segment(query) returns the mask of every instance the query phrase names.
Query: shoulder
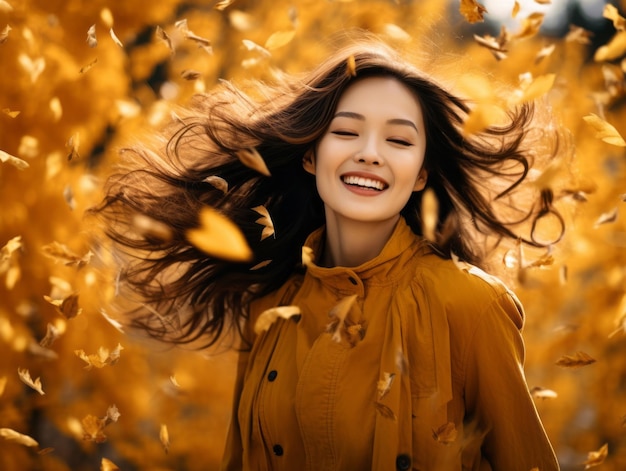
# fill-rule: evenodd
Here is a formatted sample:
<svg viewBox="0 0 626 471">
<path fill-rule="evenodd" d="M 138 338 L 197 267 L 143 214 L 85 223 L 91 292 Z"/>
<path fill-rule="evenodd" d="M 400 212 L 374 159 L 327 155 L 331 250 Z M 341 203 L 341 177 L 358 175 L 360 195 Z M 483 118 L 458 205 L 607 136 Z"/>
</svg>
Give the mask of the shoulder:
<svg viewBox="0 0 626 471">
<path fill-rule="evenodd" d="M 415 289 L 419 290 L 431 307 L 439 307 L 445 311 L 449 321 L 453 323 L 458 322 L 464 323 L 477 320 L 489 312 L 504 313 L 504 318 L 508 317 L 515 324 L 518 329 L 522 329 L 524 318 L 523 308 L 517 297 L 509 287 L 497 277 L 487 273 L 475 266 L 462 262 L 442 258 L 434 254 L 427 254 L 421 257 L 417 264 L 412 282 Z"/>
</svg>

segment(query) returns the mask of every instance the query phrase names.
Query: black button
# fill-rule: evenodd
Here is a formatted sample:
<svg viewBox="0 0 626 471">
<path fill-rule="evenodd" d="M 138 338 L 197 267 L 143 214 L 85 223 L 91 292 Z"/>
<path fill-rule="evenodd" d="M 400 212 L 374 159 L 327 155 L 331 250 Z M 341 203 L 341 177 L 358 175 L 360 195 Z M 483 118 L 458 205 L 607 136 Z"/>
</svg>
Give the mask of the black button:
<svg viewBox="0 0 626 471">
<path fill-rule="evenodd" d="M 269 372 L 267 377 L 270 382 L 274 381 L 276 379 L 277 375 L 278 374 L 276 370 L 273 370 Z"/>
<path fill-rule="evenodd" d="M 282 456 L 284 452 L 284 451 L 281 445 L 274 445 L 273 447 L 273 451 L 276 456 Z"/>
<path fill-rule="evenodd" d="M 409 455 L 405 454 L 401 454 L 397 456 L 396 461 L 396 469 L 402 471 L 406 471 L 410 469 L 411 467 L 411 458 Z"/>
<path fill-rule="evenodd" d="M 358 284 L 357 280 L 353 277 L 350 277 L 348 278 L 350 282 L 354 285 L 357 285 Z"/>
</svg>

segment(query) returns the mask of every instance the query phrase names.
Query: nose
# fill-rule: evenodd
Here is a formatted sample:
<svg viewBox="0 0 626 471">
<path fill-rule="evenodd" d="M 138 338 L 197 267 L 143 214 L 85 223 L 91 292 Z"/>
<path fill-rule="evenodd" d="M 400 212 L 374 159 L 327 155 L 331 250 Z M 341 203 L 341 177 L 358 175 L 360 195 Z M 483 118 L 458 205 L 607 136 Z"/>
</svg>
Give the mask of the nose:
<svg viewBox="0 0 626 471">
<path fill-rule="evenodd" d="M 383 160 L 378 150 L 378 148 L 374 139 L 369 139 L 365 144 L 354 156 L 355 161 L 366 164 L 379 166 L 383 164 Z"/>
</svg>

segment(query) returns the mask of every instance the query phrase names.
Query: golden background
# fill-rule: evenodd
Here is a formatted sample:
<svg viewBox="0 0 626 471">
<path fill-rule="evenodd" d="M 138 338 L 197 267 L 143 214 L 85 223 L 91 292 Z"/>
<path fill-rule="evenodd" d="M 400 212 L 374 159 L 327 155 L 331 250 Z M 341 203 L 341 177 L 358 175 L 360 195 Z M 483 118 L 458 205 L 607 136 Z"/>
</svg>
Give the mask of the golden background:
<svg viewBox="0 0 626 471">
<path fill-rule="evenodd" d="M 0 470 L 91 470 L 95 469 L 208 470 L 217 468 L 229 419 L 234 355 L 183 350 L 157 345 L 120 331 L 103 315 L 102 307 L 115 293 L 114 282 L 102 282 L 102 256 L 92 254 L 92 228 L 83 211 L 98 201 L 101 181 L 117 158 L 116 150 L 155 130 L 168 118 L 172 104 L 185 104 L 193 93 L 210 89 L 219 79 L 278 78 L 281 72 L 305 71 L 326 55 L 332 35 L 355 27 L 372 31 L 413 54 L 422 67 L 441 76 L 476 102 L 486 120 L 497 101 L 498 83 L 549 103 L 569 136 L 564 142 L 570 151 L 537 176 L 535 184 L 551 188 L 568 225 L 564 239 L 547 251 L 511 251 L 500 262 L 501 275 L 511 281 L 526 307 L 527 376 L 548 433 L 565 471 L 597 466 L 604 471 L 626 470 L 626 156 L 620 135 L 626 132 L 624 81 L 626 43 L 623 18 L 603 19 L 601 32 L 589 37 L 581 29 L 554 35 L 538 31 L 543 16 L 519 12 L 500 60 L 472 36 L 499 35 L 500 26 L 473 19 L 466 12 L 481 12 L 471 0 L 461 2 L 470 9 L 461 15 L 459 2 L 383 0 L 161 1 L 0 0 L 0 439 Z M 520 84 L 520 76 L 536 78 L 534 92 Z M 580 351 L 595 361 L 581 367 Z M 584 119 L 592 113 L 599 117 L 595 127 Z M 614 2 L 623 16 L 626 2 Z M 515 2 L 510 2 L 511 18 L 515 12 Z M 540 13 L 545 2 L 534 3 Z"/>
</svg>

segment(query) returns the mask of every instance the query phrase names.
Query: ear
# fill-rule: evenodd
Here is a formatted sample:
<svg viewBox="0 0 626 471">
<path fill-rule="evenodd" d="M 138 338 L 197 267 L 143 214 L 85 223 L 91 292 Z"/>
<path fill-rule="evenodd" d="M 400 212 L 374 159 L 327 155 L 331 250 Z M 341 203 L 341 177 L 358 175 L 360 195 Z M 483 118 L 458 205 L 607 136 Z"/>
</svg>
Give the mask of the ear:
<svg viewBox="0 0 626 471">
<path fill-rule="evenodd" d="M 413 191 L 420 191 L 424 189 L 426 185 L 427 181 L 428 172 L 423 166 L 419 173 Z"/>
<path fill-rule="evenodd" d="M 305 152 L 302 162 L 304 170 L 312 175 L 316 175 L 315 162 L 315 153 L 314 149 L 310 149 Z"/>
</svg>

